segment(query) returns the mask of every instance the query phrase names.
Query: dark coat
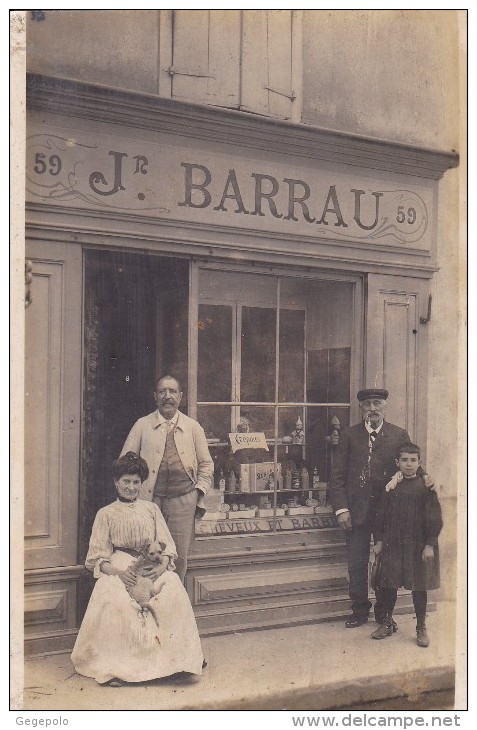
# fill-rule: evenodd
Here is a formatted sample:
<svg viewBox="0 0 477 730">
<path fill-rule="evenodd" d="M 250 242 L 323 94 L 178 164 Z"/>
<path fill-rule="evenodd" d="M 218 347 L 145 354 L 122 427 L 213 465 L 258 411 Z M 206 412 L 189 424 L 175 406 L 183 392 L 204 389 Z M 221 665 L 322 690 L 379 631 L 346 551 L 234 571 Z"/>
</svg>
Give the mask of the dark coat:
<svg viewBox="0 0 477 730">
<path fill-rule="evenodd" d="M 383 492 L 386 484 L 397 471 L 395 460 L 397 452 L 402 444 L 411 440 L 405 429 L 384 421 L 371 453 L 369 449 L 369 435 L 363 422 L 349 428 L 342 433 L 339 444 L 334 453 L 332 475 L 328 486 L 331 503 L 335 511 L 341 509 L 349 509 L 354 526 L 362 525 L 366 520 L 370 507 Z M 371 518 L 374 512 L 373 508 Z"/>
<path fill-rule="evenodd" d="M 403 587 L 409 590 L 424 591 L 440 587 L 438 536 L 442 528 L 442 516 L 439 501 L 435 491 L 426 488 L 421 476 L 411 479 L 404 479 L 390 492 L 385 492 L 378 500 L 374 530 L 375 540 L 382 540 L 383 546 L 376 574 L 376 588 L 398 588 Z M 434 557 L 426 562 L 421 559 L 425 545 L 434 546 Z"/>
</svg>

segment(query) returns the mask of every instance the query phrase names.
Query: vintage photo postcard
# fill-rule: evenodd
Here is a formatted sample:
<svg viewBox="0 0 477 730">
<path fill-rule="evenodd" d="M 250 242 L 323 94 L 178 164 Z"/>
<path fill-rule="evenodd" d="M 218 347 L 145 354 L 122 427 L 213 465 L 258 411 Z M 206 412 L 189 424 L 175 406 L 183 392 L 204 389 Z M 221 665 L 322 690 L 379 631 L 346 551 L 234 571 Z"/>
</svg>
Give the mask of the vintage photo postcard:
<svg viewBox="0 0 477 730">
<path fill-rule="evenodd" d="M 354 712 L 443 713 L 450 718 L 467 709 L 466 286 L 466 10 L 438 9 L 54 9 L 10 11 L 12 413 L 11 593 L 24 608 L 11 616 L 11 710 L 43 716 L 80 711 L 271 711 L 338 714 L 351 722 Z"/>
</svg>

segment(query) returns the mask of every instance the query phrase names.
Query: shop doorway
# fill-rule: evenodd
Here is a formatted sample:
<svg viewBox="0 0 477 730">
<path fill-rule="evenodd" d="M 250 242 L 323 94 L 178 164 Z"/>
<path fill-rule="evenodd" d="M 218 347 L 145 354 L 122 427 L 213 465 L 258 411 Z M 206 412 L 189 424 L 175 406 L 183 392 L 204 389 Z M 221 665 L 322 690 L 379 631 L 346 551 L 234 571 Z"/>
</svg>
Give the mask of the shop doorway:
<svg viewBox="0 0 477 730">
<path fill-rule="evenodd" d="M 166 371 L 180 380 L 184 393 L 182 407 L 187 408 L 187 365 L 189 288 L 189 262 L 182 259 L 118 251 L 85 250 L 84 259 L 84 357 L 82 457 L 80 500 L 79 561 L 83 562 L 86 554 L 93 521 L 98 509 L 114 499 L 114 488 L 111 477 L 111 464 L 118 456 L 133 422 L 155 409 L 153 394 L 155 378 Z"/>
</svg>

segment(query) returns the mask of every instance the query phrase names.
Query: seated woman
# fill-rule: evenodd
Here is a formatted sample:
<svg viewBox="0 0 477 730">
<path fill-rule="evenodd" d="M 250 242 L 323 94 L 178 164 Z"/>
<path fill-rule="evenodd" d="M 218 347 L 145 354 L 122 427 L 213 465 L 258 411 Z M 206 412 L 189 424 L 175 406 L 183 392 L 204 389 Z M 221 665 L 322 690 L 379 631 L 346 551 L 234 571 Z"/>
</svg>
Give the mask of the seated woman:
<svg viewBox="0 0 477 730">
<path fill-rule="evenodd" d="M 155 503 L 138 499 L 140 483 L 148 477 L 148 466 L 142 458 L 132 452 L 128 452 L 113 463 L 113 477 L 118 496 L 116 501 L 98 511 L 95 519 L 85 564 L 97 580 L 72 653 L 72 661 L 78 673 L 95 679 L 98 683 L 119 686 L 124 682 L 141 682 L 183 672 L 202 675 L 203 654 L 193 611 L 186 591 L 178 575 L 174 572 L 175 546 L 160 510 Z M 136 579 L 133 566 L 144 544 L 158 542 L 166 543 L 163 552 L 167 569 L 160 565 L 146 573 L 154 582 L 154 594 L 149 603 L 151 610 L 144 610 L 130 595 L 126 587 L 132 585 Z"/>
</svg>

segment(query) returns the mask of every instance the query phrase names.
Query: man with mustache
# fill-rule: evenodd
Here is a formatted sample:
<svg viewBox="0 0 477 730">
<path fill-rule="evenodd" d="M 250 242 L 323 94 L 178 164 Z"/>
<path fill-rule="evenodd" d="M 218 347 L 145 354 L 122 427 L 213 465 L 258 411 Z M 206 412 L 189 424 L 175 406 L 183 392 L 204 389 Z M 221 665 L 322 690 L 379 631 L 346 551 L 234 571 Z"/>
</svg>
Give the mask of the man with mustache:
<svg viewBox="0 0 477 730">
<path fill-rule="evenodd" d="M 121 455 L 131 451 L 137 453 L 148 463 L 149 477 L 142 483 L 139 498 L 153 501 L 159 506 L 176 546 L 177 553 L 176 570 L 182 581 L 187 571 L 187 557 L 193 531 L 195 513 L 202 516 L 205 511 L 200 502 L 211 484 L 214 467 L 208 448 L 204 431 L 198 423 L 178 410 L 182 395 L 179 381 L 168 374 L 157 380 L 154 395 L 157 410 L 137 421 L 132 428 L 123 447 Z M 149 577 L 155 580 L 154 567 Z"/>
<path fill-rule="evenodd" d="M 387 483 L 396 472 L 395 458 L 400 447 L 411 440 L 406 430 L 383 420 L 389 391 L 383 389 L 363 389 L 357 393 L 362 422 L 349 428 L 343 432 L 334 455 L 331 479 L 329 485 L 329 496 L 339 524 L 345 531 L 349 578 L 349 594 L 352 604 L 352 614 L 346 620 L 346 628 L 359 627 L 367 622 L 371 605 L 368 596 L 368 567 L 370 552 L 370 543 L 377 499 L 383 492 Z M 384 613 L 380 592 L 376 590 L 375 618 L 380 624 Z M 433 481 L 421 470 L 426 486 L 432 489 Z M 393 631 L 398 629 L 393 620 Z"/>
</svg>

